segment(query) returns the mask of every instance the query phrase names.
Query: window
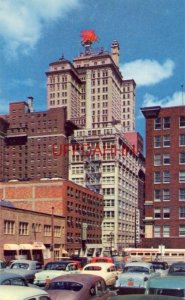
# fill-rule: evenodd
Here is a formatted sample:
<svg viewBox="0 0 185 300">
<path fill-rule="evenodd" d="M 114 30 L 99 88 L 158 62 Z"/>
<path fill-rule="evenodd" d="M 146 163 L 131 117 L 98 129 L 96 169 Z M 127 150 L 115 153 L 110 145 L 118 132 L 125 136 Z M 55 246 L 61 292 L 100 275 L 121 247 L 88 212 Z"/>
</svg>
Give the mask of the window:
<svg viewBox="0 0 185 300">
<path fill-rule="evenodd" d="M 163 174 L 163 183 L 169 183 L 170 181 L 170 172 L 168 171 L 164 171 Z"/>
<path fill-rule="evenodd" d="M 154 191 L 154 200 L 156 201 L 160 201 L 160 191 L 161 190 L 157 189 L 155 190 Z"/>
<path fill-rule="evenodd" d="M 179 218 L 185 218 L 185 207 L 180 207 L 179 210 Z"/>
<path fill-rule="evenodd" d="M 181 134 L 179 137 L 179 146 L 185 146 L 185 134 Z"/>
<path fill-rule="evenodd" d="M 164 135 L 163 138 L 163 147 L 170 147 L 170 135 Z"/>
<path fill-rule="evenodd" d="M 161 227 L 156 225 L 155 227 L 154 225 L 154 237 L 160 237 L 161 235 Z"/>
<path fill-rule="evenodd" d="M 4 234 L 15 234 L 15 221 L 8 220 L 4 220 Z"/>
<path fill-rule="evenodd" d="M 179 190 L 179 200 L 181 201 L 185 201 L 185 188 L 183 188 Z"/>
<path fill-rule="evenodd" d="M 163 218 L 165 219 L 169 219 L 170 217 L 170 209 L 168 208 L 163 208 Z"/>
<path fill-rule="evenodd" d="M 160 172 L 158 171 L 156 172 L 154 172 L 154 183 L 160 183 Z"/>
<path fill-rule="evenodd" d="M 179 121 L 179 127 L 185 127 L 185 116 L 180 116 Z"/>
<path fill-rule="evenodd" d="M 51 236 L 51 226 L 49 225 L 44 225 L 44 236 Z"/>
<path fill-rule="evenodd" d="M 170 226 L 168 225 L 164 225 L 163 228 L 163 237 L 169 237 L 170 235 Z"/>
<path fill-rule="evenodd" d="M 185 152 L 181 152 L 180 154 L 179 152 L 179 163 L 181 164 L 185 164 Z"/>
<path fill-rule="evenodd" d="M 160 148 L 161 146 L 161 137 L 159 136 L 155 136 L 154 139 L 154 148 Z"/>
<path fill-rule="evenodd" d="M 179 182 L 185 182 L 185 170 L 181 170 L 183 171 L 179 171 Z"/>
<path fill-rule="evenodd" d="M 169 201 L 170 199 L 170 190 L 168 189 L 164 189 L 163 192 L 163 201 Z"/>
<path fill-rule="evenodd" d="M 161 217 L 161 213 L 160 208 L 154 208 L 154 218 L 156 219 L 160 219 Z"/>
<path fill-rule="evenodd" d="M 163 164 L 165 165 L 169 165 L 170 163 L 170 154 L 163 154 Z"/>
<path fill-rule="evenodd" d="M 185 225 L 180 225 L 179 228 L 179 236 L 181 237 L 185 237 Z"/>
<path fill-rule="evenodd" d="M 161 118 L 156 118 L 154 121 L 154 129 L 157 130 L 161 129 Z"/>
<path fill-rule="evenodd" d="M 161 164 L 161 155 L 159 154 L 155 154 L 154 157 L 154 166 L 160 166 Z"/>
<path fill-rule="evenodd" d="M 170 129 L 170 117 L 164 117 L 163 122 L 163 129 Z"/>
<path fill-rule="evenodd" d="M 28 231 L 29 224 L 25 222 L 19 222 L 19 235 L 28 235 L 29 232 Z"/>
</svg>

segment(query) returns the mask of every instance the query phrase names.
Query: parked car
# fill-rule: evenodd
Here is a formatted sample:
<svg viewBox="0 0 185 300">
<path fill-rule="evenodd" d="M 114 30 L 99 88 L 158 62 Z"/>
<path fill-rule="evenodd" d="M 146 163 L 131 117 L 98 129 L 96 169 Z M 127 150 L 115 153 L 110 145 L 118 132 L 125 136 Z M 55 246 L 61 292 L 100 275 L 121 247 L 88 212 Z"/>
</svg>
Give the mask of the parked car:
<svg viewBox="0 0 185 300">
<path fill-rule="evenodd" d="M 42 270 L 42 266 L 38 261 L 26 260 L 14 260 L 6 270 L 8 270 L 9 273 L 13 273 L 22 275 L 29 283 L 33 283 L 34 278 L 35 274 L 36 273 Z"/>
<path fill-rule="evenodd" d="M 150 279 L 147 284 L 147 288 L 146 292 L 151 295 L 166 295 L 170 296 L 175 297 L 175 296 L 180 298 L 185 299 L 185 276 L 164 276 L 166 277 L 162 277 L 154 278 Z"/>
<path fill-rule="evenodd" d="M 167 262 L 161 261 L 152 261 L 150 262 L 153 266 L 155 271 L 156 272 L 160 273 L 161 276 L 163 276 L 167 275 L 169 267 Z"/>
<path fill-rule="evenodd" d="M 89 299 L 98 300 L 106 300 L 109 296 L 116 295 L 115 291 L 110 291 L 106 286 L 105 280 L 101 277 L 96 275 L 82 274 L 68 274 L 70 275 L 65 275 L 52 279 L 46 288 L 46 289 L 52 300 L 60 299 L 73 300 L 91 300 Z"/>
<path fill-rule="evenodd" d="M 49 280 L 62 275 L 66 275 L 68 273 L 80 273 L 80 262 L 70 261 L 72 260 L 68 261 L 60 261 L 50 262 L 45 265 L 44 270 L 40 272 L 35 274 L 34 283 L 35 284 L 41 287 L 44 287 L 45 285 Z"/>
<path fill-rule="evenodd" d="M 0 287 L 0 300 L 51 300 L 47 292 L 41 289 L 28 287 L 20 286 L 9 286 L 3 285 L 1 286 Z"/>
<path fill-rule="evenodd" d="M 88 264 L 82 269 L 81 274 L 89 274 L 101 276 L 105 281 L 107 286 L 110 287 L 114 286 L 115 283 L 118 277 L 118 273 L 114 264 L 110 263 L 91 263 L 89 264 Z"/>
<path fill-rule="evenodd" d="M 140 293 L 144 295 L 147 284 L 147 282 L 149 278 L 159 276 L 159 274 L 155 272 L 152 264 L 145 262 L 132 262 L 130 263 L 126 263 L 124 269 L 123 268 L 123 273 L 119 274 L 118 279 L 116 282 L 115 287 L 118 295 L 127 294 L 131 293 L 136 294 Z"/>
<path fill-rule="evenodd" d="M 175 275 L 185 276 L 185 262 L 176 262 L 178 263 L 173 263 L 170 267 L 168 273 L 168 275 L 173 275 L 177 276 Z"/>
<path fill-rule="evenodd" d="M 109 296 L 108 300 L 179 300 L 179 297 L 163 296 L 165 295 L 159 296 L 161 295 L 139 295 L 135 294 L 137 295 L 121 295 L 110 297 Z"/>
</svg>

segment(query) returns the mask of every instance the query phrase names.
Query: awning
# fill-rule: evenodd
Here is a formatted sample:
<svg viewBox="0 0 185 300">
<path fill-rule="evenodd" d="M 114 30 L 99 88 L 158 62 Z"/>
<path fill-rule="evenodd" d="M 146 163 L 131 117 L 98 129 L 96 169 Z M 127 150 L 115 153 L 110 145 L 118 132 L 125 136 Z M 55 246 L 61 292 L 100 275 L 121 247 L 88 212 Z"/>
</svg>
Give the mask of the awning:
<svg viewBox="0 0 185 300">
<path fill-rule="evenodd" d="M 68 253 L 64 248 L 62 251 L 62 254 L 68 254 Z"/>
<path fill-rule="evenodd" d="M 15 244 L 4 244 L 3 249 L 6 250 L 19 250 L 20 249 L 19 245 Z"/>
<path fill-rule="evenodd" d="M 31 244 L 20 244 L 19 246 L 21 250 L 32 250 L 33 249 L 33 245 Z"/>
<path fill-rule="evenodd" d="M 45 250 L 46 249 L 45 245 L 41 242 L 34 242 L 33 245 L 32 244 L 34 250 L 38 250 L 36 249 L 41 250 Z"/>
</svg>

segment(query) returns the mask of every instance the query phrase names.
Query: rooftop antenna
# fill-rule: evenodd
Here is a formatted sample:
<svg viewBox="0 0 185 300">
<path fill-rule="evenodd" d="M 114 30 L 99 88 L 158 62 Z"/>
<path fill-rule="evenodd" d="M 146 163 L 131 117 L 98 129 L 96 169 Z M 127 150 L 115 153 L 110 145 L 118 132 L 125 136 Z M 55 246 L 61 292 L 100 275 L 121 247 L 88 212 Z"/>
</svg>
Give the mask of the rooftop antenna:
<svg viewBox="0 0 185 300">
<path fill-rule="evenodd" d="M 182 105 L 184 105 L 184 89 L 183 91 L 184 86 L 185 85 L 181 84 L 182 94 Z"/>
</svg>

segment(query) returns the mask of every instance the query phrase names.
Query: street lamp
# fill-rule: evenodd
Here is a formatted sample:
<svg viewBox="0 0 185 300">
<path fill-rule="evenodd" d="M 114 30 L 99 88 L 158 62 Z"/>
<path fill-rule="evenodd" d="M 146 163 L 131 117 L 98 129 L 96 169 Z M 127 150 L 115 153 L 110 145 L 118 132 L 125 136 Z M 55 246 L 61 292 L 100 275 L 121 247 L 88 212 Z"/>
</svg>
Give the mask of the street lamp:
<svg viewBox="0 0 185 300">
<path fill-rule="evenodd" d="M 112 258 L 113 250 L 112 248 L 113 244 L 114 235 L 111 231 L 109 235 L 110 235 L 110 254 Z"/>
</svg>

